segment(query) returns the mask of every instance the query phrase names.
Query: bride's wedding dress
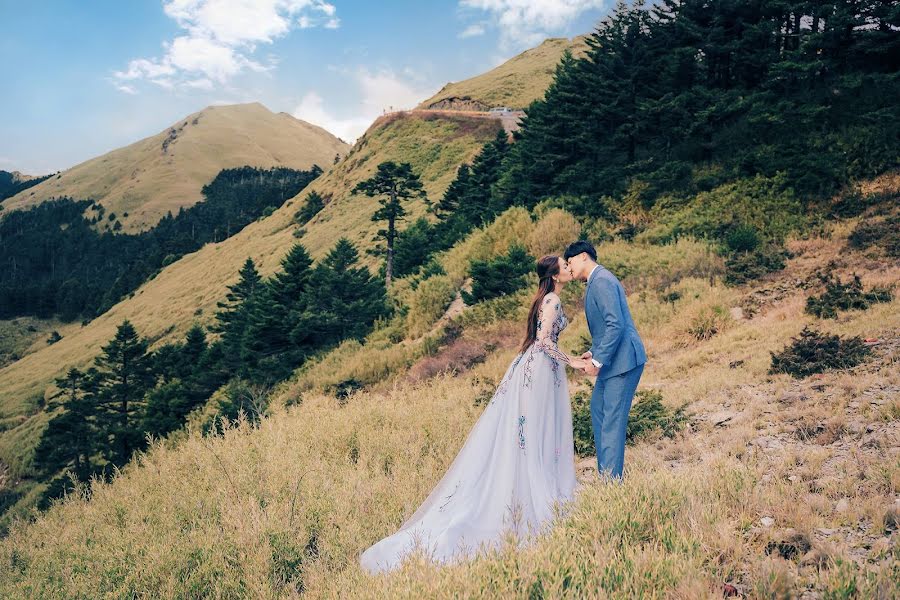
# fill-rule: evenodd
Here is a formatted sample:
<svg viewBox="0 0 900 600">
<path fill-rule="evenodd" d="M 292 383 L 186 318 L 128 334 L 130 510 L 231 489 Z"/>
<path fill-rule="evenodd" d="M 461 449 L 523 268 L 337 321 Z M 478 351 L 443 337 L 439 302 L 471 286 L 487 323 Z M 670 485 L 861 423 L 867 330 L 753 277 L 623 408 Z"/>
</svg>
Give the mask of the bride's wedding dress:
<svg viewBox="0 0 900 600">
<path fill-rule="evenodd" d="M 572 500 L 576 484 L 572 418 L 565 365 L 570 359 L 557 348 L 558 336 L 568 323 L 557 296 L 552 293 L 546 296 L 540 308 L 536 341 L 513 360 L 491 400 L 469 434 L 467 440 L 444 476 L 416 512 L 403 523 L 399 531 L 368 548 L 360 557 L 361 565 L 372 574 L 395 568 L 410 553 L 419 549 L 436 562 L 451 562 L 456 559 L 472 557 L 482 548 L 497 547 L 506 531 L 512 531 L 521 542 L 554 517 L 554 503 Z"/>
</svg>

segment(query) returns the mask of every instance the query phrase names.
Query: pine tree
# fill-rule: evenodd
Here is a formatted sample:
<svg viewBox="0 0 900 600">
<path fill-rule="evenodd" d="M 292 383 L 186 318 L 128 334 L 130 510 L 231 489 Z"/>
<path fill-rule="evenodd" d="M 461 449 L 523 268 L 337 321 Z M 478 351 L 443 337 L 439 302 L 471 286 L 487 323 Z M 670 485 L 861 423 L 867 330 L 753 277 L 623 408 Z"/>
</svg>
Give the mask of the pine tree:
<svg viewBox="0 0 900 600">
<path fill-rule="evenodd" d="M 75 368 L 70 368 L 65 377 L 56 379 L 56 385 L 62 390 L 47 409 L 62 408 L 50 420 L 35 450 L 35 466 L 45 474 L 51 474 L 68 469 L 82 481 L 87 480 L 94 469 L 93 458 L 98 449 L 97 409 L 93 376 L 94 372 L 86 374 Z"/>
<path fill-rule="evenodd" d="M 291 332 L 294 328 L 297 315 L 305 311 L 307 300 L 307 290 L 312 273 L 310 256 L 303 246 L 297 242 L 281 262 L 282 270 L 264 284 L 262 290 L 252 295 L 246 304 L 247 314 L 247 325 L 243 334 L 240 349 L 241 374 L 259 383 L 270 383 L 287 377 L 302 361 L 311 349 L 298 346 L 291 340 Z"/>
<path fill-rule="evenodd" d="M 207 399 L 217 386 L 211 383 L 210 373 L 216 373 L 215 368 L 204 361 L 208 346 L 203 328 L 195 323 L 187 332 L 184 343 L 176 345 L 172 344 L 166 345 L 154 354 L 158 366 L 161 355 L 169 355 L 168 363 L 172 364 L 163 383 L 148 393 L 141 428 L 144 432 L 159 436 L 164 435 L 182 426 L 189 412 Z M 221 373 L 216 381 L 220 383 L 226 379 Z"/>
<path fill-rule="evenodd" d="M 471 168 L 468 164 L 464 164 L 457 168 L 457 173 L 455 178 L 450 184 L 439 202 L 430 207 L 432 212 L 440 219 L 446 219 L 456 212 L 460 204 L 469 192 L 471 184 L 470 185 Z"/>
<path fill-rule="evenodd" d="M 434 237 L 434 229 L 427 219 L 420 217 L 397 235 L 395 243 L 394 264 L 394 277 L 403 277 L 414 272 L 427 261 L 434 249 L 444 249 L 436 247 Z"/>
<path fill-rule="evenodd" d="M 317 214 L 323 209 L 325 205 L 323 197 L 317 191 L 311 191 L 306 197 L 305 201 L 302 207 L 298 209 L 295 215 L 295 220 L 298 224 L 303 225 L 307 223 Z"/>
<path fill-rule="evenodd" d="M 228 287 L 225 302 L 218 302 L 216 306 L 220 309 L 215 315 L 216 321 L 211 328 L 212 331 L 222 334 L 222 339 L 224 358 L 228 366 L 234 368 L 238 366 L 241 341 L 247 324 L 247 313 L 249 299 L 258 291 L 262 289 L 261 278 L 252 259 L 248 257 L 240 270 L 238 282 Z"/>
<path fill-rule="evenodd" d="M 126 319 L 117 329 L 115 337 L 101 349 L 103 353 L 94 360 L 97 366 L 97 402 L 102 411 L 102 425 L 111 436 L 111 445 L 107 452 L 109 461 L 122 466 L 128 461 L 133 451 L 142 447 L 143 437 L 139 425 L 144 403 L 144 397 L 154 382 L 154 375 L 151 368 L 153 358 L 147 353 L 148 342 L 139 336 L 131 323 Z"/>
<path fill-rule="evenodd" d="M 494 199 L 494 186 L 500 175 L 502 163 L 509 149 L 508 134 L 501 126 L 497 132 L 494 140 L 485 145 L 473 161 L 470 179 L 468 183 L 468 192 L 461 201 L 457 212 L 461 214 L 468 223 L 477 226 L 483 225 L 490 221 L 506 207 L 505 203 L 500 203 Z"/>
<path fill-rule="evenodd" d="M 398 163 L 387 161 L 378 165 L 378 170 L 374 176 L 357 184 L 353 190 L 354 194 L 363 193 L 371 197 L 378 197 L 381 208 L 373 214 L 372 220 L 376 222 L 383 221 L 387 222 L 387 228 L 379 230 L 375 240 L 384 239 L 385 247 L 379 247 L 378 251 L 383 252 L 386 257 L 385 272 L 385 285 L 389 288 L 393 276 L 394 244 L 397 234 L 396 224 L 407 214 L 402 201 L 418 197 L 425 198 L 425 193 L 418 175 L 414 173 L 409 163 Z"/>
<path fill-rule="evenodd" d="M 314 346 L 319 348 L 332 346 L 346 339 L 361 339 L 368 333 L 375 320 L 387 314 L 385 289 L 383 283 L 374 277 L 365 266 L 358 266 L 359 256 L 353 244 L 345 238 L 341 238 L 334 247 L 315 268 L 309 287 L 309 297 L 306 307 L 297 320 L 292 335 L 295 344 Z"/>
</svg>

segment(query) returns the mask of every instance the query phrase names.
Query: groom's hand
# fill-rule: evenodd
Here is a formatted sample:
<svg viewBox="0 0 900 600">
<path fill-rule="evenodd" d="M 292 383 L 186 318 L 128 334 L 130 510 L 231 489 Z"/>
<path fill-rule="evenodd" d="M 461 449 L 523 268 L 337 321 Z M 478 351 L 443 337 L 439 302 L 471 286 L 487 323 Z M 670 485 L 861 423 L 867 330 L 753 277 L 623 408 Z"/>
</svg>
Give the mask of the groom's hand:
<svg viewBox="0 0 900 600">
<path fill-rule="evenodd" d="M 596 367 L 589 361 L 583 369 L 586 374 L 591 376 L 595 376 L 599 374 L 600 368 Z"/>
<path fill-rule="evenodd" d="M 591 351 L 587 351 L 582 354 L 581 357 L 584 360 L 590 360 L 592 357 L 592 353 Z"/>
</svg>

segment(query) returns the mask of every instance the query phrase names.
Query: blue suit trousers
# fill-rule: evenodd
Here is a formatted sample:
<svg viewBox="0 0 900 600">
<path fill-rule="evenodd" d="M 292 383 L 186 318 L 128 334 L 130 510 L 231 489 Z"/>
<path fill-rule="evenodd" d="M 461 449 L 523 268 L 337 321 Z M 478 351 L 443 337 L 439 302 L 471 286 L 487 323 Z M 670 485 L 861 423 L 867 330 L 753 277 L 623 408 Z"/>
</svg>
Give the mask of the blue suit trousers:
<svg viewBox="0 0 900 600">
<path fill-rule="evenodd" d="M 627 424 L 633 398 L 644 368 L 644 363 L 630 370 L 605 379 L 597 378 L 591 400 L 590 407 L 594 437 L 598 461 L 598 469 L 601 474 L 606 473 L 617 479 L 622 479 Z"/>
</svg>

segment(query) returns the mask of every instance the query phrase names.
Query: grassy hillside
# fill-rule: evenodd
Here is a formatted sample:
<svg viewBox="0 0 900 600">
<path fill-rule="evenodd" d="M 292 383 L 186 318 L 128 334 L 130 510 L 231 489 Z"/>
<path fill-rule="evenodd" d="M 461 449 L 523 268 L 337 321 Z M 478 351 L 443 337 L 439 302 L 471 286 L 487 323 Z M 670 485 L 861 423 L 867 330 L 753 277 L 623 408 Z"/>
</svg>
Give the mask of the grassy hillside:
<svg viewBox="0 0 900 600">
<path fill-rule="evenodd" d="M 75 166 L 4 201 L 5 211 L 28 207 L 52 197 L 67 196 L 77 199 L 95 199 L 105 206 L 107 214 L 115 212 L 127 233 L 151 227 L 170 210 L 175 215 L 181 206 L 189 206 L 202 199 L 201 188 L 212 180 L 222 169 L 247 165 L 261 167 L 283 166 L 306 170 L 316 163 L 323 168 L 332 164 L 335 154 L 345 154 L 349 146 L 321 128 L 298 120 L 284 113 L 274 114 L 257 102 L 243 105 L 212 106 L 186 117 L 160 133 Z"/>
<path fill-rule="evenodd" d="M 62 336 L 77 328 L 77 324 L 67 323 L 54 319 L 39 319 L 31 317 L 23 317 L 9 320 L 0 320 L 0 368 L 14 362 L 25 355 L 41 349 L 47 345 L 47 341 L 53 331 L 57 331 Z"/>
<path fill-rule="evenodd" d="M 582 597 L 586 596 L 720 598 L 728 585 L 744 597 L 897 597 L 900 565 L 896 537 L 900 483 L 900 362 L 900 299 L 823 322 L 803 313 L 806 296 L 817 293 L 816 274 L 826 269 L 844 278 L 858 272 L 866 286 L 900 284 L 900 268 L 880 250 L 848 250 L 848 233 L 870 214 L 786 241 L 793 257 L 784 271 L 747 287 L 725 288 L 720 281 L 721 268 L 696 246 L 607 243 L 598 248 L 601 260 L 624 276 L 636 322 L 647 343 L 649 361 L 640 389 L 660 391 L 668 408 L 685 407 L 688 426 L 671 438 L 650 432 L 628 448 L 626 483 L 616 487 L 597 481 L 591 457 L 578 462 L 581 491 L 570 512 L 526 550 L 507 548 L 474 562 L 440 570 L 417 560 L 387 577 L 367 578 L 356 565 L 359 552 L 396 528 L 421 501 L 448 466 L 515 352 L 519 318 L 464 314 L 464 341 L 501 340 L 478 364 L 459 374 L 410 383 L 405 367 L 397 370 L 391 386 L 353 395 L 345 402 L 300 385 L 284 386 L 273 397 L 269 416 L 256 429 L 244 421 L 217 438 L 204 438 L 196 431 L 183 434 L 177 444 L 160 443 L 111 483 L 94 486 L 91 499 L 72 497 L 29 525 L 17 525 L 0 545 L 0 591 L 7 597 L 138 596 L 309 597 Z M 778 351 L 807 323 L 833 333 L 878 339 L 871 357 L 859 367 L 796 380 L 786 375 L 769 375 L 770 353 Z M 588 330 L 577 305 L 581 290 L 572 286 L 563 297 L 573 321 L 560 342 L 567 350 L 579 349 Z M 569 374 L 574 398 L 589 390 L 590 380 Z M 501 231 L 484 231 L 468 244 L 498 241 Z M 752 319 L 730 309 L 755 305 Z M 541 226 L 529 223 L 518 235 L 532 236 Z"/>
<path fill-rule="evenodd" d="M 0 462 L 10 467 L 12 478 L 28 474 L 35 444 L 48 416 L 38 408 L 48 386 L 70 366 L 87 366 L 123 320 L 128 318 L 142 335 L 159 344 L 182 337 L 193 322 L 210 323 L 218 301 L 222 300 L 246 258 L 251 256 L 264 276 L 273 273 L 297 237 L 293 216 L 308 192 L 314 189 L 330 200 L 325 208 L 307 228 L 301 240 L 315 258 L 330 250 L 339 234 L 368 247 L 377 227 L 370 219 L 378 200 L 349 194 L 357 182 L 372 174 L 380 160 L 407 160 L 422 177 L 426 191 L 433 197 L 442 193 L 460 163 L 467 161 L 496 133 L 496 122 L 460 117 L 422 117 L 414 115 L 397 115 L 377 121 L 345 158 L 271 216 L 250 225 L 236 235 L 218 244 L 211 244 L 169 265 L 125 300 L 85 326 L 62 331 L 63 340 L 25 356 L 0 371 Z M 424 213 L 424 204 L 419 201 L 409 207 L 413 215 Z M 375 258 L 366 257 L 371 265 Z"/>
<path fill-rule="evenodd" d="M 517 109 L 524 109 L 534 100 L 542 97 L 565 50 L 570 50 L 576 57 L 586 50 L 585 36 L 578 36 L 570 40 L 565 38 L 551 38 L 534 48 L 525 51 L 486 73 L 458 82 L 447 83 L 437 94 L 419 104 L 419 109 L 486 110 L 495 106 L 506 106 Z"/>
</svg>

